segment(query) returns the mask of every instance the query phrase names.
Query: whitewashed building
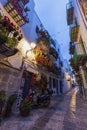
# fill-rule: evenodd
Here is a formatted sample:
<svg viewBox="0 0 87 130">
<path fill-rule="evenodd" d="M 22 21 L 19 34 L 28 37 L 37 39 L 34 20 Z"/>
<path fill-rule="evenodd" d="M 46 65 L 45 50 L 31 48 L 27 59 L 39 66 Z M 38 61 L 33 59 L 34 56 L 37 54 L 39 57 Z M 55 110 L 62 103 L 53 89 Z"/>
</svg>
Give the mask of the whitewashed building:
<svg viewBox="0 0 87 130">
<path fill-rule="evenodd" d="M 33 51 L 37 46 L 36 42 L 39 36 L 40 37 L 44 33 L 49 36 L 50 40 L 52 40 L 53 44 L 56 44 L 51 38 L 49 34 L 42 24 L 34 9 L 34 7 L 35 5 L 33 0 L 22 0 L 19 2 L 16 0 L 8 0 L 10 1 L 5 0 L 1 0 L 0 3 L 0 12 L 1 12 L 3 17 L 6 16 L 6 19 L 8 23 L 9 21 L 12 26 L 13 24 L 16 29 L 15 31 L 18 31 L 21 36 L 22 34 L 22 39 L 21 37 L 20 41 L 18 36 L 16 36 L 16 39 L 18 43 L 15 48 L 19 50 L 15 53 L 14 52 L 13 54 L 14 50 L 12 47 L 9 54 L 9 47 L 7 48 L 6 46 L 5 50 L 8 53 L 2 53 L 2 50 L 0 50 L 0 55 L 1 53 L 0 60 L 0 71 L 1 69 L 0 77 L 1 75 L 0 84 L 0 88 L 2 91 L 3 87 L 5 91 L 6 89 L 7 95 L 9 95 L 15 92 L 16 94 L 19 90 L 19 93 L 24 91 L 25 96 L 28 95 L 29 88 L 31 85 L 31 81 L 33 74 L 43 74 L 47 77 L 48 83 L 48 87 L 51 89 L 53 89 L 54 95 L 62 93 L 62 83 L 59 82 L 61 77 L 60 74 L 62 72 L 55 74 L 53 68 L 51 71 L 45 70 L 40 65 L 39 69 L 35 61 L 35 57 L 33 53 Z M 58 61 L 52 56 L 52 52 L 50 55 L 51 55 L 50 60 L 52 60 L 53 63 L 56 63 Z M 14 29 L 9 36 L 11 39 L 14 35 Z M 55 50 L 59 48 L 55 48 L 55 45 L 50 46 Z M 60 72 L 61 67 L 62 66 L 57 66 L 57 68 Z M 60 87 L 61 85 L 61 90 L 59 89 Z M 1 43 L 1 38 L 0 41 Z M 10 47 L 9 43 L 8 44 Z M 39 30 L 39 34 L 38 32 Z"/>
<path fill-rule="evenodd" d="M 69 3 L 67 5 L 67 23 L 70 27 L 70 45 L 71 61 L 70 59 L 71 65 L 72 67 L 76 76 L 77 81 L 80 86 L 80 91 L 84 98 L 87 96 L 87 64 L 86 66 L 87 58 L 87 1 L 85 0 L 69 0 Z"/>
</svg>

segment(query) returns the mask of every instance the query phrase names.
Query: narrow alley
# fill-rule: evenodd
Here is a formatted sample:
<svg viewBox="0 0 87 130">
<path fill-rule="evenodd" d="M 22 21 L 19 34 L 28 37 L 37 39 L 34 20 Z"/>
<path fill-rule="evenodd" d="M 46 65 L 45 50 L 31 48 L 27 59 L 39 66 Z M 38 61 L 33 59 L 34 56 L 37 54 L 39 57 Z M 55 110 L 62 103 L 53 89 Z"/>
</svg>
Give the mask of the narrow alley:
<svg viewBox="0 0 87 130">
<path fill-rule="evenodd" d="M 78 93 L 78 88 L 75 88 L 73 89 L 63 96 L 52 97 L 52 101 L 51 104 L 48 108 L 40 109 L 36 109 L 32 110 L 29 116 L 30 117 L 24 117 L 24 118 L 19 115 L 14 115 L 8 119 L 3 120 L 1 125 L 0 130 L 87 130 L 87 109 L 86 111 L 87 106 L 87 102 L 80 98 L 80 95 Z"/>
<path fill-rule="evenodd" d="M 87 130 L 87 0 L 61 0 L 59 4 L 58 0 L 53 1 L 47 0 L 49 1 L 41 0 L 42 1 L 34 0 L 0 0 L 0 130 Z"/>
</svg>

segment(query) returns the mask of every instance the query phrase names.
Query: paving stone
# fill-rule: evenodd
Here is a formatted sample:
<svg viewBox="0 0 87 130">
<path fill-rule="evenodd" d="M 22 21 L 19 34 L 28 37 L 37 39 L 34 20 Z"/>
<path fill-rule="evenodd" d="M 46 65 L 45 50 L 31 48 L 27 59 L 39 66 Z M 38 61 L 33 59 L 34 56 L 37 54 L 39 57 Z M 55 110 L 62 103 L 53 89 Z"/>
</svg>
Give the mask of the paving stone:
<svg viewBox="0 0 87 130">
<path fill-rule="evenodd" d="M 41 130 L 41 128 L 33 127 L 33 129 L 31 128 L 28 130 Z"/>
<path fill-rule="evenodd" d="M 76 130 L 87 130 L 87 128 L 82 128 L 84 127 L 80 128 L 76 128 Z"/>
<path fill-rule="evenodd" d="M 62 96 L 59 97 L 59 96 L 52 97 L 51 105 L 47 108 L 37 109 L 32 110 L 31 115 L 30 113 L 29 117 L 24 118 L 20 116 L 14 115 L 11 117 L 2 121 L 2 125 L 0 126 L 0 130 L 87 130 L 87 101 L 84 102 L 80 97 L 81 96 L 77 95 L 76 106 L 75 108 L 75 105 L 71 105 L 71 99 L 75 99 L 74 97 L 72 98 L 74 91 L 74 90 L 69 91 L 66 95 Z"/>
</svg>

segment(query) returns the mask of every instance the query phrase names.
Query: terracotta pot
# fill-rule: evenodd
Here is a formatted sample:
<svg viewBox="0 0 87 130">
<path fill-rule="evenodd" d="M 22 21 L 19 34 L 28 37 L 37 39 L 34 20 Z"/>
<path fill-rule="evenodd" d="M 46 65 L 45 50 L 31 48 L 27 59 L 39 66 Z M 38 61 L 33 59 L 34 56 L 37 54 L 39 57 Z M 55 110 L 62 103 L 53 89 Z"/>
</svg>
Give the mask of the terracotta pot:
<svg viewBox="0 0 87 130">
<path fill-rule="evenodd" d="M 24 111 L 20 111 L 20 115 L 24 117 L 29 116 L 30 111 L 28 110 Z"/>
</svg>

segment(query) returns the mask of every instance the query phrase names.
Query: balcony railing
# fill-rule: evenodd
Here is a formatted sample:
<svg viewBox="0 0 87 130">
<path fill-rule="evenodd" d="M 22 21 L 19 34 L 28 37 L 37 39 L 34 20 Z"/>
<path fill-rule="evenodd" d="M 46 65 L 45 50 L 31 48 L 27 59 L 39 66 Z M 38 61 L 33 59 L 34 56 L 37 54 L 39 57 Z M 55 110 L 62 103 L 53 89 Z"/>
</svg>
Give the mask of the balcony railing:
<svg viewBox="0 0 87 130">
<path fill-rule="evenodd" d="M 76 43 L 74 54 L 74 64 L 77 65 L 77 64 L 80 65 L 85 63 L 87 59 L 87 55 L 84 48 L 83 43 L 78 43 L 77 45 Z"/>
<path fill-rule="evenodd" d="M 73 55 L 74 54 L 75 44 L 71 42 L 70 41 L 69 53 Z"/>
<path fill-rule="evenodd" d="M 24 5 L 26 5 L 29 1 L 30 0 L 21 0 Z"/>
<path fill-rule="evenodd" d="M 49 54 L 53 57 L 55 57 L 52 59 L 56 59 L 54 61 L 58 59 L 58 53 L 55 48 L 51 47 L 50 46 Z"/>
<path fill-rule="evenodd" d="M 76 59 L 72 58 L 69 60 L 71 66 L 73 70 L 77 72 L 79 69 L 78 64 L 75 64 L 74 61 Z"/>
<path fill-rule="evenodd" d="M 74 12 L 74 8 L 71 2 L 66 5 L 67 15 L 67 24 L 69 25 L 73 23 Z"/>
<path fill-rule="evenodd" d="M 80 27 L 79 25 L 75 25 L 72 27 L 70 27 L 70 36 L 71 42 L 78 42 L 79 33 Z"/>
<path fill-rule="evenodd" d="M 0 59 L 8 57 L 16 54 L 18 51 L 17 49 L 12 49 L 4 44 L 4 42 L 0 37 Z"/>
<path fill-rule="evenodd" d="M 6 11 L 9 13 L 9 14 L 14 20 L 20 26 L 24 25 L 25 23 L 28 23 L 29 21 L 28 17 L 27 17 L 27 13 L 26 12 L 24 12 L 24 5 L 19 3 L 18 0 L 9 0 L 7 3 L 4 7 Z M 26 1 L 24 3 L 26 3 Z M 21 0 L 24 1 L 24 0 Z M 28 1 L 28 0 L 27 1 Z"/>
</svg>

